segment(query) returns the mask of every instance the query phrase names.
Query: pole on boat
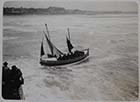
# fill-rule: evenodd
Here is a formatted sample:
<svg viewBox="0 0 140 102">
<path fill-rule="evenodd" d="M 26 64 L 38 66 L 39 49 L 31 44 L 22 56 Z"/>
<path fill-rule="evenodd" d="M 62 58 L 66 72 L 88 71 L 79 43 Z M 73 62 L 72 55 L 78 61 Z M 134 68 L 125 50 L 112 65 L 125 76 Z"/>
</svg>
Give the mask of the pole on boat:
<svg viewBox="0 0 140 102">
<path fill-rule="evenodd" d="M 50 37 L 48 28 L 47 24 L 45 24 L 48 35 L 49 41 L 50 39 Z"/>
<path fill-rule="evenodd" d="M 50 49 L 52 55 L 54 55 L 53 48 L 53 46 L 50 40 L 44 31 L 43 30 L 44 36 L 45 36 Z"/>
<path fill-rule="evenodd" d="M 68 37 L 70 41 L 70 35 L 69 28 L 67 28 L 68 32 Z"/>
</svg>

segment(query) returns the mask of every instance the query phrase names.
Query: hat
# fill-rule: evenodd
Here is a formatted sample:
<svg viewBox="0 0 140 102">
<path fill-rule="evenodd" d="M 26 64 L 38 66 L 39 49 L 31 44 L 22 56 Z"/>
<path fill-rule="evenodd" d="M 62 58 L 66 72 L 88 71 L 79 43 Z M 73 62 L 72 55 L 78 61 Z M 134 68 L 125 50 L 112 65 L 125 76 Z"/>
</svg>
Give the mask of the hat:
<svg viewBox="0 0 140 102">
<path fill-rule="evenodd" d="M 4 62 L 3 65 L 8 65 L 8 63 L 6 62 Z"/>
<path fill-rule="evenodd" d="M 17 68 L 16 65 L 14 65 L 10 68 L 15 69 Z"/>
</svg>

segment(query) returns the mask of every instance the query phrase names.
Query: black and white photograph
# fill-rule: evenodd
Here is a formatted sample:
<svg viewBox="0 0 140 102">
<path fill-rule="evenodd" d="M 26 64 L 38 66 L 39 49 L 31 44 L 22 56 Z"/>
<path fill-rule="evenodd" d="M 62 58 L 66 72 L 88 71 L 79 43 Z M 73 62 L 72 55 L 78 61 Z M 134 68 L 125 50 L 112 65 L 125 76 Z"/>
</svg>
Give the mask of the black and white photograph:
<svg viewBox="0 0 140 102">
<path fill-rule="evenodd" d="M 2 69 L 1 96 L 3 100 L 23 100 L 29 102 L 65 102 L 69 101 L 71 102 L 92 101 L 90 102 L 99 101 L 137 101 L 139 98 L 139 79 L 138 56 L 138 4 L 134 1 L 106 1 L 78 0 L 60 0 L 32 1 L 19 0 L 15 1 L 4 1 L 2 9 L 3 9 L 2 40 Z"/>
</svg>

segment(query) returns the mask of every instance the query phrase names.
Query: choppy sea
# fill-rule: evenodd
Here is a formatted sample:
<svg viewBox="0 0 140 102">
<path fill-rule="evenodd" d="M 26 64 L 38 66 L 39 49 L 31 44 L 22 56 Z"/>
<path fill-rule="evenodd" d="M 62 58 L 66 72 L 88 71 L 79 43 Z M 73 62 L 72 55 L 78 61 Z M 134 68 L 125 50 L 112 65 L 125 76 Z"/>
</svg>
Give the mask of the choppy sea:
<svg viewBox="0 0 140 102">
<path fill-rule="evenodd" d="M 23 87 L 25 99 L 34 102 L 62 102 L 68 100 L 127 100 L 136 100 L 138 97 L 138 14 L 102 14 L 98 15 L 33 15 L 11 16 L 3 16 L 3 61 L 9 61 L 9 66 L 16 65 L 20 68 L 23 73 L 23 76 L 25 80 Z M 80 49 L 89 48 L 90 52 L 89 59 L 85 61 L 78 64 L 64 66 L 54 67 L 47 67 L 39 65 L 40 49 L 41 42 L 43 35 L 43 31 L 46 31 L 44 23 L 47 23 L 49 29 L 52 42 L 62 51 L 65 52 L 67 51 L 66 42 L 67 28 L 69 28 L 71 36 L 72 42 L 76 49 Z"/>
</svg>

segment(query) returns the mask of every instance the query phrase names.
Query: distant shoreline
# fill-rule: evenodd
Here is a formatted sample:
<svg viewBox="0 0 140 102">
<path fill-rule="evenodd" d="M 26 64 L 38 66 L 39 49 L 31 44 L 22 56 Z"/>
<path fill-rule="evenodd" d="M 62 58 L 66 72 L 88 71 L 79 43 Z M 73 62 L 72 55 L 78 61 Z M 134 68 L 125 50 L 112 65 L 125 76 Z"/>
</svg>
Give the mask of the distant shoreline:
<svg viewBox="0 0 140 102">
<path fill-rule="evenodd" d="M 85 10 L 73 9 L 75 10 L 71 9 L 67 9 L 60 7 L 56 7 L 40 8 L 27 8 L 19 7 L 21 8 L 8 7 L 4 7 L 3 10 L 3 15 L 10 15 L 8 16 L 13 15 L 61 15 L 76 14 L 88 15 L 103 14 L 128 14 L 132 13 L 134 14 L 138 14 L 138 12 L 131 12 L 115 11 L 89 11 Z"/>
</svg>

